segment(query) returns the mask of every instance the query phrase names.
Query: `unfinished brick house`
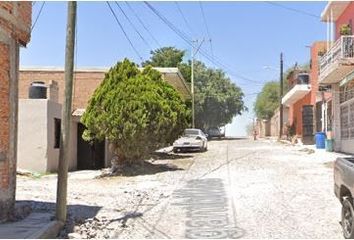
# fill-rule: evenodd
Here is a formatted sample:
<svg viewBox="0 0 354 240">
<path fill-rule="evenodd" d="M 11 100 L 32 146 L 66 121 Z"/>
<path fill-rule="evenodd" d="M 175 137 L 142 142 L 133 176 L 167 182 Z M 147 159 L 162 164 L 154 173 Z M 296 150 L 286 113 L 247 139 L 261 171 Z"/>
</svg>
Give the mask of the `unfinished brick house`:
<svg viewBox="0 0 354 240">
<path fill-rule="evenodd" d="M 26 46 L 30 39 L 32 4 L 31 2 L 0 2 L 0 222 L 8 219 L 13 212 L 15 201 L 16 176 L 17 133 L 18 81 L 19 49 L 20 46 Z"/>
<path fill-rule="evenodd" d="M 58 140 L 59 142 L 61 104 L 63 103 L 64 93 L 64 68 L 46 67 L 26 68 L 24 67 L 20 69 L 19 94 L 19 131 L 18 166 L 21 168 L 39 172 L 56 172 L 58 165 L 59 151 Z M 82 139 L 82 134 L 86 127 L 79 121 L 84 112 L 88 102 L 94 91 L 103 80 L 108 68 L 82 68 L 74 71 L 73 102 L 72 123 L 70 149 L 69 170 L 74 170 L 97 169 L 110 166 L 111 155 L 109 150 L 107 141 L 97 142 L 92 145 L 89 144 Z M 190 98 L 190 88 L 177 68 L 154 68 L 162 74 L 163 79 L 174 87 L 181 95 L 185 99 Z M 31 83 L 36 81 L 43 82 L 47 89 L 47 95 L 40 99 L 29 99 L 29 90 Z"/>
</svg>

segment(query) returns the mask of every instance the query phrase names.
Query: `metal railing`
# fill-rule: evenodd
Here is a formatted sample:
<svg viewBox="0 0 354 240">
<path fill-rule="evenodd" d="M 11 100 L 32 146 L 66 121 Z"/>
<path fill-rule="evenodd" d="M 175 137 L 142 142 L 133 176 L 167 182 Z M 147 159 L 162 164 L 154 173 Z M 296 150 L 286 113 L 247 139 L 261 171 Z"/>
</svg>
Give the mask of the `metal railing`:
<svg viewBox="0 0 354 240">
<path fill-rule="evenodd" d="M 287 93 L 296 86 L 299 85 L 308 85 L 310 84 L 310 80 L 309 75 L 308 73 L 299 73 L 296 77 L 296 79 L 291 83 L 293 84 L 289 84 L 288 87 L 287 92 L 285 94 Z"/>
<path fill-rule="evenodd" d="M 354 35 L 350 35 L 348 36 L 341 36 L 334 44 L 319 60 L 320 71 L 320 75 L 324 74 L 326 71 L 332 64 L 341 59 L 350 58 L 354 58 Z"/>
</svg>

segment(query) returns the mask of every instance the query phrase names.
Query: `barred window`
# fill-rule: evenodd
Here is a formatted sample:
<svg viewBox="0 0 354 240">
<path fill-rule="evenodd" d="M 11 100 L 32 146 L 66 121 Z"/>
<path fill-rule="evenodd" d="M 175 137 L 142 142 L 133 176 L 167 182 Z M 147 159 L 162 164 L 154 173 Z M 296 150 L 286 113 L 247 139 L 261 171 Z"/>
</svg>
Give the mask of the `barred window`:
<svg viewBox="0 0 354 240">
<path fill-rule="evenodd" d="M 342 106 L 341 107 L 341 138 L 344 139 L 348 139 L 349 137 L 349 127 L 348 122 L 349 112 L 349 108 L 347 104 Z"/>
</svg>

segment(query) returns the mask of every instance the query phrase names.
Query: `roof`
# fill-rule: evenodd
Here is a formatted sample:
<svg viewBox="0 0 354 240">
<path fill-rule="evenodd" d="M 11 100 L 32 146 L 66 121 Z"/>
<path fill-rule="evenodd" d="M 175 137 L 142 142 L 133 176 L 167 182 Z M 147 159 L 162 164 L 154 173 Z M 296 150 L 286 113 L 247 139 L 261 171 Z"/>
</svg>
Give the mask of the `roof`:
<svg viewBox="0 0 354 240">
<path fill-rule="evenodd" d="M 185 98 L 191 98 L 190 88 L 186 82 L 184 78 L 178 68 L 152 67 L 163 75 L 164 80 L 170 84 L 175 87 L 175 89 L 182 93 Z M 20 72 L 64 72 L 64 67 L 46 66 L 20 66 Z M 105 73 L 109 71 L 110 67 L 81 67 L 74 69 L 74 72 L 84 72 L 101 73 Z M 141 70 L 144 68 L 138 68 Z M 164 76 L 168 75 L 168 77 Z"/>
<path fill-rule="evenodd" d="M 329 1 L 325 8 L 321 14 L 321 20 L 324 22 L 335 22 L 342 14 L 347 7 L 349 5 L 350 1 Z M 332 11 L 332 16 L 333 18 L 331 20 L 331 13 Z"/>
</svg>

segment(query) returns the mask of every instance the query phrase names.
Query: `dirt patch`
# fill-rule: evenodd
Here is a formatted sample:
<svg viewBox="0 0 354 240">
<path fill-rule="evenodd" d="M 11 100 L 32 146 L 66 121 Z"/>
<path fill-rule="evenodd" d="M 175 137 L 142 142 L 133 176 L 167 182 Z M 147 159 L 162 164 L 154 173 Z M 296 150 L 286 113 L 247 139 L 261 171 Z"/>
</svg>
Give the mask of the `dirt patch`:
<svg viewBox="0 0 354 240">
<path fill-rule="evenodd" d="M 324 163 L 324 165 L 325 167 L 333 169 L 334 167 L 334 163 L 335 162 L 332 161 Z"/>
<path fill-rule="evenodd" d="M 162 172 L 171 171 L 184 170 L 183 168 L 179 168 L 179 167 L 173 164 L 167 163 L 165 164 L 153 163 L 149 161 L 142 161 L 144 162 L 124 165 L 121 168 L 114 172 L 111 171 L 111 169 L 107 169 L 103 170 L 101 175 L 95 178 L 99 178 L 115 176 L 132 176 L 145 175 L 149 175 L 156 174 Z"/>
</svg>

